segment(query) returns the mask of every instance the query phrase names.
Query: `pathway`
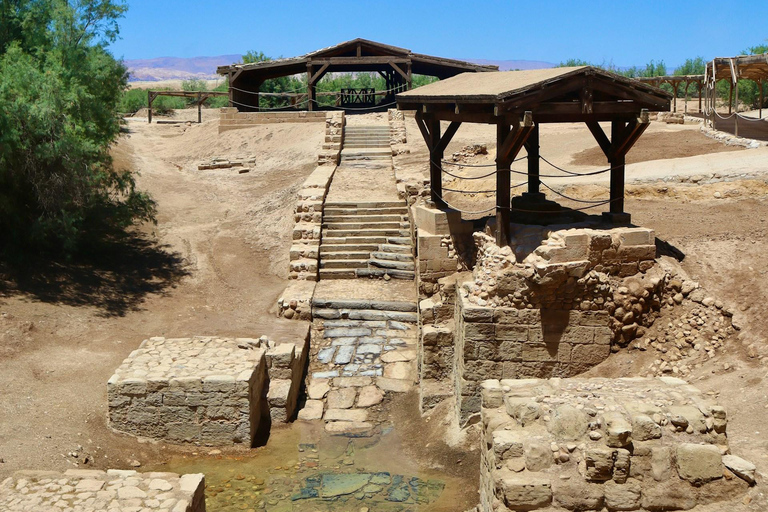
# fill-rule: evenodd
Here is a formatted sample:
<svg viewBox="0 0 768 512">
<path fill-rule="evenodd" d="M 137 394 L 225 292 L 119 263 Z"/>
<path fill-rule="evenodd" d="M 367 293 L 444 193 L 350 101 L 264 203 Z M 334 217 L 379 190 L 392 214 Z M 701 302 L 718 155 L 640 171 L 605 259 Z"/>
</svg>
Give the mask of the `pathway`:
<svg viewBox="0 0 768 512">
<path fill-rule="evenodd" d="M 388 126 L 347 126 L 340 164 L 335 173 L 324 207 L 323 229 L 320 250 L 320 280 L 315 289 L 312 306 L 313 324 L 306 404 L 299 414 L 301 420 L 324 420 L 326 431 L 343 434 L 365 434 L 387 421 L 386 408 L 389 394 L 406 392 L 414 387 L 417 374 L 416 369 L 418 329 L 417 295 L 414 279 L 414 264 L 410 222 L 406 203 L 398 197 L 392 164 Z"/>
</svg>

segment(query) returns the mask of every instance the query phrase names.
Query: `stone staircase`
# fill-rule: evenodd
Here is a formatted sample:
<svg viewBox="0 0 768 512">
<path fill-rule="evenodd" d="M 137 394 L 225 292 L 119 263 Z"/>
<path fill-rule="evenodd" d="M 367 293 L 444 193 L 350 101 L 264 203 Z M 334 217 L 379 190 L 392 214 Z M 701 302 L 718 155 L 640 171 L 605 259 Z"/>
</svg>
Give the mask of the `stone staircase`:
<svg viewBox="0 0 768 512">
<path fill-rule="evenodd" d="M 341 165 L 348 164 L 369 164 L 379 161 L 387 166 L 391 165 L 390 131 L 388 126 L 346 126 L 343 147 L 341 154 Z"/>
<path fill-rule="evenodd" d="M 360 277 L 384 277 L 413 280 L 415 268 L 409 216 L 406 205 L 400 201 L 386 202 L 342 203 L 325 203 L 320 250 L 320 261 L 319 278 L 324 279 L 350 279 Z"/>
<path fill-rule="evenodd" d="M 412 389 L 417 378 L 416 355 L 418 336 L 418 317 L 416 301 L 396 301 L 357 299 L 333 299 L 313 298 L 313 327 L 306 404 L 299 414 L 299 419 L 308 420 L 323 419 L 328 432 L 342 434 L 365 434 L 386 421 L 385 398 L 387 392 L 404 393 Z"/>
</svg>

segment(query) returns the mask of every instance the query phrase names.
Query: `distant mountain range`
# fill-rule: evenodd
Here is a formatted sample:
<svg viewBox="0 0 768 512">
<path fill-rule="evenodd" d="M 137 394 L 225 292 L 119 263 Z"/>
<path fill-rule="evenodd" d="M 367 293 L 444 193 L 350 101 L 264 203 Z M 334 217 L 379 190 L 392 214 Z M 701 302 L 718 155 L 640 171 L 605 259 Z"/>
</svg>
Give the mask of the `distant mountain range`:
<svg viewBox="0 0 768 512">
<path fill-rule="evenodd" d="M 474 59 L 466 59 L 470 62 L 483 65 L 494 65 L 498 66 L 500 71 L 540 69 L 551 68 L 555 67 L 557 64 L 549 62 L 525 60 L 496 60 Z"/>
<path fill-rule="evenodd" d="M 194 78 L 207 80 L 220 78 L 216 73 L 216 67 L 231 64 L 240 60 L 242 56 L 238 55 L 225 55 L 209 57 L 195 57 L 189 58 L 163 57 L 148 59 L 124 60 L 130 74 L 130 81 L 142 81 L 185 80 Z"/>
<path fill-rule="evenodd" d="M 232 64 L 241 60 L 241 54 L 204 57 L 181 58 L 175 57 L 163 57 L 148 59 L 125 60 L 130 73 L 130 81 L 151 81 L 201 79 L 215 79 L 220 78 L 216 73 L 216 67 Z M 486 65 L 496 65 L 503 71 L 517 69 L 530 69 L 551 68 L 556 64 L 540 61 L 518 60 L 497 60 L 469 59 L 470 62 Z"/>
</svg>

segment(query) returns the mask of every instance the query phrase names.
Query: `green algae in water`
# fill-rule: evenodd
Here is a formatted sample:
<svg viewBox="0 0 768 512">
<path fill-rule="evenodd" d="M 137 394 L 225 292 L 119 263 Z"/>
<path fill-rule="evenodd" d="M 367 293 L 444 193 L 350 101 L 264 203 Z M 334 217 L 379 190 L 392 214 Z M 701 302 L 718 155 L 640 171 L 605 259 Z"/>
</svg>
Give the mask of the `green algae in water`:
<svg viewBox="0 0 768 512">
<path fill-rule="evenodd" d="M 203 457 L 171 460 L 162 470 L 180 473 L 204 473 L 206 480 L 206 509 L 211 512 L 250 511 L 256 512 L 333 511 L 357 511 L 366 506 L 371 512 L 440 511 L 454 510 L 460 505 L 450 493 L 445 492 L 450 477 L 443 477 L 435 471 L 424 470 L 398 450 L 393 450 L 393 439 L 351 439 L 315 434 L 311 441 L 296 438 L 297 429 L 286 429 L 272 435 L 267 446 L 254 450 L 246 456 L 237 458 L 219 457 Z M 466 483 L 454 479 L 447 487 L 457 489 L 465 488 Z"/>
</svg>

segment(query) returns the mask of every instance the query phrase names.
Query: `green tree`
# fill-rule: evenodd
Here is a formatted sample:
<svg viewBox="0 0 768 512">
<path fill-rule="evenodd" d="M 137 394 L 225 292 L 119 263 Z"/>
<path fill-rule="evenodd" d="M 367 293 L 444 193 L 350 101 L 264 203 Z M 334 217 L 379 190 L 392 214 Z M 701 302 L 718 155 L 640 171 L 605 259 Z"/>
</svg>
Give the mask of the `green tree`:
<svg viewBox="0 0 768 512">
<path fill-rule="evenodd" d="M 265 80 L 260 87 L 260 92 L 271 93 L 284 93 L 289 94 L 306 91 L 306 79 L 301 80 L 295 76 L 288 76 Z M 285 98 L 280 98 L 264 96 L 259 96 L 259 107 L 267 109 L 274 109 L 289 106 L 289 101 Z M 269 61 L 274 60 L 262 52 L 251 50 L 244 54 L 242 58 L 241 64 L 245 64 Z"/>
<path fill-rule="evenodd" d="M 126 10 L 125 4 L 109 0 L 1 0 L 0 5 L 0 237 L 3 246 L 42 247 L 72 251 L 88 236 L 100 236 L 116 228 L 123 229 L 135 222 L 154 220 L 154 201 L 136 189 L 134 177 L 129 171 L 119 171 L 113 167 L 109 152 L 120 131 L 117 107 L 127 82 L 126 68 L 109 54 L 106 46 L 118 36 L 118 20 Z"/>
</svg>

